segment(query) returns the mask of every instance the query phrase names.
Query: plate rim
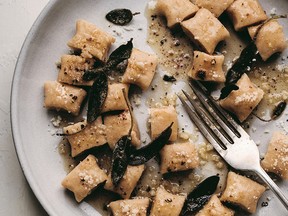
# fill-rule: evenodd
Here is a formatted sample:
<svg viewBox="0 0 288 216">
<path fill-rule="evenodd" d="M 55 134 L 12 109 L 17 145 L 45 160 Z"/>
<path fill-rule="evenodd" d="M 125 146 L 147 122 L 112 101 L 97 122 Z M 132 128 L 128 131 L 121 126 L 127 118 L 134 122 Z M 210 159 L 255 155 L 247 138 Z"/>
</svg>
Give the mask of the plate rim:
<svg viewBox="0 0 288 216">
<path fill-rule="evenodd" d="M 33 177 L 32 172 L 32 168 L 28 164 L 28 162 L 23 152 L 22 142 L 20 136 L 19 128 L 17 125 L 17 101 L 16 101 L 19 91 L 18 85 L 20 81 L 22 70 L 23 64 L 26 58 L 26 54 L 29 49 L 29 45 L 33 40 L 35 36 L 35 32 L 37 32 L 39 26 L 43 23 L 45 19 L 47 14 L 55 7 L 60 0 L 50 0 L 44 7 L 32 25 L 25 38 L 19 53 L 17 59 L 14 70 L 10 92 L 10 117 L 12 138 L 16 154 L 18 160 L 23 173 L 29 185 L 37 199 L 41 205 L 48 215 L 57 215 L 54 209 L 52 204 L 43 195 L 39 186 Z"/>
</svg>

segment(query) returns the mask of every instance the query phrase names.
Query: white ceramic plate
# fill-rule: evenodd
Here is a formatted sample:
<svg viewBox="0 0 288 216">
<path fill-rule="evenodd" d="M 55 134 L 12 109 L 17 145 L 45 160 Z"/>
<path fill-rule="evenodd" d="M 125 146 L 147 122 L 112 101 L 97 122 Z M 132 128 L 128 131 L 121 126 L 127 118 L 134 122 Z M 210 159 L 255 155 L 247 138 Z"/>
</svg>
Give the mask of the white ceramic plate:
<svg viewBox="0 0 288 216">
<path fill-rule="evenodd" d="M 114 46 L 114 48 L 133 37 L 134 46 L 144 51 L 153 52 L 151 48 L 146 44 L 147 28 L 147 22 L 144 13 L 147 1 L 124 0 L 120 1 L 110 0 L 67 0 L 63 1 L 59 0 L 51 0 L 34 24 L 26 39 L 20 54 L 14 76 L 12 91 L 11 106 L 11 115 L 14 140 L 18 156 L 25 175 L 33 191 L 49 215 L 59 216 L 66 215 L 100 215 L 94 209 L 84 202 L 79 205 L 74 200 L 61 186 L 60 182 L 66 175 L 64 168 L 62 159 L 59 154 L 57 148 L 60 138 L 51 134 L 52 127 L 50 122 L 51 116 L 43 106 L 43 83 L 47 80 L 55 80 L 57 76 L 57 69 L 54 62 L 59 61 L 61 55 L 69 52 L 66 42 L 74 35 L 75 29 L 75 23 L 77 19 L 85 19 L 96 24 L 107 31 L 114 35 L 118 27 L 109 27 L 110 23 L 105 20 L 105 16 L 108 11 L 117 8 L 128 8 L 135 12 L 140 12 L 141 14 L 134 17 L 133 22 L 127 27 L 134 31 L 122 31 L 121 35 L 116 36 L 117 42 Z M 259 209 L 256 215 L 286 215 L 285 210 L 274 196 L 267 192 L 262 199 L 263 202 L 269 195 L 272 199 L 268 207 Z M 288 12 L 288 2 L 285 0 L 279 0 L 276 2 L 272 0 L 262 0 L 263 6 L 268 11 L 275 7 L 278 13 L 283 14 Z M 283 185 L 284 192 L 288 195 L 287 191 L 288 187 Z M 267 124 L 260 124 L 263 129 L 268 128 Z M 146 119 L 138 124 L 146 125 Z M 181 82 L 177 88 L 183 88 Z M 285 34 L 287 35 L 287 26 L 285 26 Z M 186 124 L 190 124 L 190 120 L 186 120 Z M 140 26 L 143 30 L 137 30 Z"/>
</svg>

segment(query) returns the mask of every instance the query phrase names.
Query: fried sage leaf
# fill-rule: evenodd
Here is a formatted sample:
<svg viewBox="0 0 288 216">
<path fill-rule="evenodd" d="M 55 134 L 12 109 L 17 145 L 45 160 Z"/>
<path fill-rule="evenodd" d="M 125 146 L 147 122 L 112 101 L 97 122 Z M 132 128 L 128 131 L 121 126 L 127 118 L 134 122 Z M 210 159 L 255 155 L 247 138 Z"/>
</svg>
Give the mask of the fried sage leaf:
<svg viewBox="0 0 288 216">
<path fill-rule="evenodd" d="M 243 49 L 240 55 L 240 56 L 233 65 L 228 71 L 226 77 L 226 85 L 235 83 L 239 80 L 242 75 L 252 67 L 253 59 L 255 59 L 257 57 L 258 51 L 256 46 L 254 42 L 252 40 L 251 42 L 248 46 Z"/>
<path fill-rule="evenodd" d="M 269 119 L 265 119 L 257 115 L 258 114 L 253 113 L 255 117 L 256 117 L 260 120 L 265 122 L 269 122 L 276 119 L 281 116 L 281 115 L 284 111 L 287 105 L 286 101 L 282 101 L 280 102 L 279 102 L 275 108 L 273 110 L 270 118 Z"/>
<path fill-rule="evenodd" d="M 128 155 L 127 153 L 130 147 L 131 143 L 131 137 L 130 135 L 126 135 L 122 137 L 121 137 L 116 144 L 114 150 L 113 149 L 112 162 L 112 169 L 111 173 L 112 181 L 114 186 L 117 186 L 123 177 L 127 168 L 128 164 Z"/>
<path fill-rule="evenodd" d="M 116 25 L 125 25 L 129 23 L 133 19 L 133 15 L 131 11 L 128 9 L 115 9 L 111 11 L 106 15 L 106 19 Z"/>
<path fill-rule="evenodd" d="M 100 114 L 104 103 L 106 99 L 108 91 L 108 78 L 106 74 L 104 73 L 97 73 L 95 78 L 96 78 L 91 88 L 89 93 L 88 104 L 87 121 L 90 123 L 97 119 L 97 118 Z"/>
<path fill-rule="evenodd" d="M 287 105 L 286 101 L 281 101 L 274 109 L 272 113 L 272 115 L 271 119 L 273 120 L 277 118 L 282 114 L 285 109 Z"/>
<path fill-rule="evenodd" d="M 121 63 L 130 58 L 133 47 L 132 39 L 125 44 L 121 45 L 115 50 L 111 53 L 107 62 L 107 63 L 101 66 L 94 69 L 85 71 L 83 76 L 83 80 L 88 81 L 95 79 L 97 73 L 110 73 L 108 72 L 114 69 Z M 127 66 L 127 62 L 125 67 L 126 68 Z"/>
<path fill-rule="evenodd" d="M 216 190 L 219 181 L 219 177 L 217 176 L 210 176 L 200 183 L 187 197 L 183 207 L 181 211 L 181 216 L 190 215 L 198 210 L 200 210 L 208 201 L 212 195 Z"/>
<path fill-rule="evenodd" d="M 127 104 L 131 120 L 131 123 L 130 128 L 128 132 L 128 135 L 126 135 L 120 138 L 115 145 L 115 147 L 113 151 L 112 160 L 112 169 L 111 173 L 112 181 L 114 186 L 117 186 L 123 177 L 126 171 L 128 164 L 130 150 L 131 146 L 131 142 L 132 138 L 131 135 L 134 123 L 132 113 L 132 109 L 127 97 L 126 98 L 126 93 L 124 88 L 123 87 L 122 91 L 126 104 Z"/>
<path fill-rule="evenodd" d="M 227 85 L 221 89 L 221 93 L 219 99 L 223 99 L 227 97 L 233 90 L 237 90 L 240 88 L 236 85 L 234 84 L 231 84 Z"/>
<path fill-rule="evenodd" d="M 172 131 L 172 127 L 173 123 L 171 123 L 162 133 L 151 142 L 147 145 L 139 149 L 138 149 L 131 153 L 129 160 L 129 164 L 132 165 L 139 165 L 143 164 L 153 158 L 167 143 L 171 135 Z"/>
<path fill-rule="evenodd" d="M 119 61 L 116 62 L 117 61 L 109 62 L 108 62 L 104 65 L 100 67 L 90 70 L 85 71 L 83 75 L 83 80 L 87 81 L 91 81 L 91 80 L 95 79 L 98 73 L 108 73 L 108 71 L 115 67 L 116 65 L 117 67 L 118 62 L 120 63 L 121 62 L 120 58 Z"/>
<path fill-rule="evenodd" d="M 108 62 L 109 61 L 110 61 L 118 59 L 126 59 L 130 58 L 131 53 L 133 48 L 133 42 L 132 44 L 133 38 L 132 38 L 125 44 L 121 45 L 115 50 L 110 54 Z"/>
</svg>

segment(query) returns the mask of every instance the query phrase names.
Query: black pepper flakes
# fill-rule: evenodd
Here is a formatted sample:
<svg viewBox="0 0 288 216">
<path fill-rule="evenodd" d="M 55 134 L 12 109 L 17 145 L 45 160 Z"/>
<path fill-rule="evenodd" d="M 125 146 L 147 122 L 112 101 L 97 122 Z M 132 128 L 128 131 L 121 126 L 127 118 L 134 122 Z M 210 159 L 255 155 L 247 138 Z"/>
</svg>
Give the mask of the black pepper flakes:
<svg viewBox="0 0 288 216">
<path fill-rule="evenodd" d="M 167 198 L 166 200 L 165 198 L 165 202 L 170 203 L 172 202 L 172 199 L 171 198 Z"/>
<path fill-rule="evenodd" d="M 151 15 L 152 21 L 154 21 L 157 17 L 157 15 Z"/>
<path fill-rule="evenodd" d="M 206 76 L 206 72 L 202 70 L 197 71 L 197 74 L 196 75 L 199 79 L 204 80 L 205 80 Z"/>
<path fill-rule="evenodd" d="M 180 44 L 179 40 L 175 40 L 174 43 L 174 45 L 177 46 L 175 47 L 180 46 Z"/>
<path fill-rule="evenodd" d="M 160 44 L 161 46 L 164 45 L 165 42 L 167 42 L 167 40 L 168 39 L 164 38 L 160 40 Z"/>
<path fill-rule="evenodd" d="M 177 81 L 175 77 L 174 76 L 170 76 L 165 74 L 163 77 L 163 80 L 167 82 L 173 82 Z"/>
</svg>

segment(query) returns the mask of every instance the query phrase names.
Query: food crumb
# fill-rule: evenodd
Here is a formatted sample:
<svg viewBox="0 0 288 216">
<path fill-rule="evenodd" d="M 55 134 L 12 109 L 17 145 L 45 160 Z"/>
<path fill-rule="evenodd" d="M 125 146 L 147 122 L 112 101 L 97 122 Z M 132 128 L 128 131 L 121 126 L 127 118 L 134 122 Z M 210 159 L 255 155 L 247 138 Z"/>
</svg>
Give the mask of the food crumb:
<svg viewBox="0 0 288 216">
<path fill-rule="evenodd" d="M 271 15 L 276 15 L 276 10 L 277 12 L 276 8 L 272 8 L 270 11 L 270 15 L 273 16 Z"/>
<path fill-rule="evenodd" d="M 54 117 L 50 120 L 54 127 L 60 127 L 60 125 L 62 121 L 62 117 L 59 115 L 55 117 Z"/>
<path fill-rule="evenodd" d="M 136 106 L 140 106 L 141 104 L 141 95 L 139 94 L 135 94 L 132 96 L 132 100 L 135 105 Z"/>
<path fill-rule="evenodd" d="M 190 134 L 184 131 L 183 131 L 179 133 L 179 138 L 184 140 L 188 140 L 190 138 Z"/>
</svg>

